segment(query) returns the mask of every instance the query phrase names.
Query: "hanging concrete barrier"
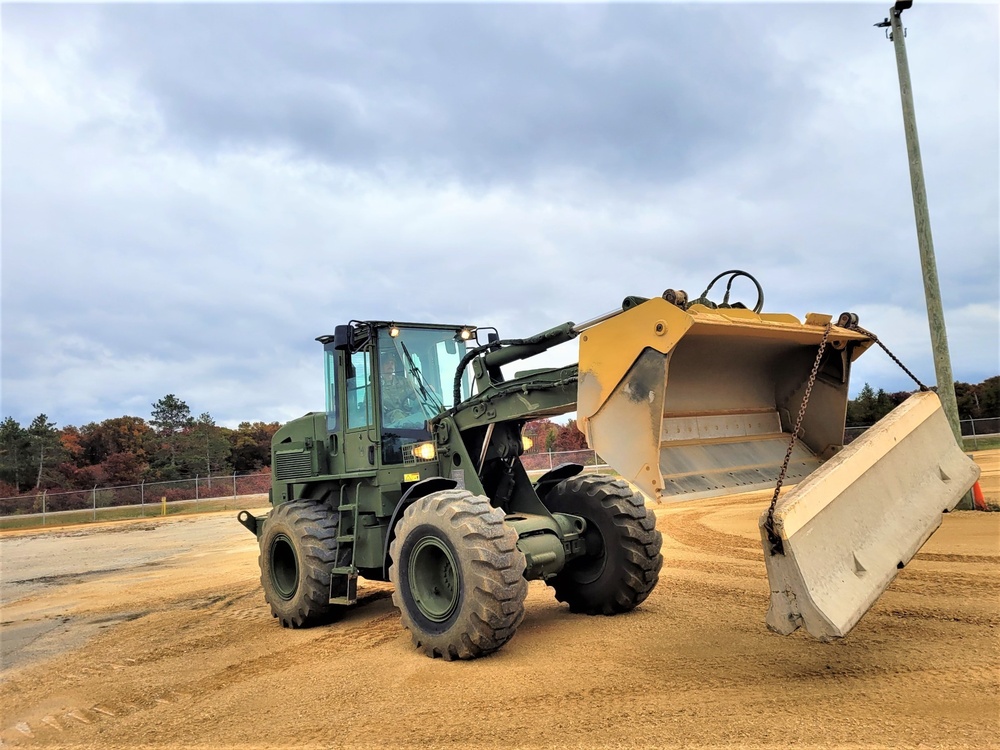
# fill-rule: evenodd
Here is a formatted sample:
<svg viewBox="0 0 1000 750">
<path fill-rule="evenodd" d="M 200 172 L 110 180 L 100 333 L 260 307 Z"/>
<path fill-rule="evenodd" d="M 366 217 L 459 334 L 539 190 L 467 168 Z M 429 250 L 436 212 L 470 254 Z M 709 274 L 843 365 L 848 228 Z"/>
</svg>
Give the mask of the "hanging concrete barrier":
<svg viewBox="0 0 1000 750">
<path fill-rule="evenodd" d="M 769 628 L 786 636 L 801 627 L 822 641 L 843 637 L 852 629 L 940 524 L 943 512 L 951 511 L 979 477 L 979 468 L 957 445 L 937 395 L 928 391 L 915 394 L 778 500 L 773 513 L 773 528 L 779 544 L 772 543 L 766 530 L 768 511 L 763 512 L 759 523 L 772 596 L 766 622 Z"/>
</svg>

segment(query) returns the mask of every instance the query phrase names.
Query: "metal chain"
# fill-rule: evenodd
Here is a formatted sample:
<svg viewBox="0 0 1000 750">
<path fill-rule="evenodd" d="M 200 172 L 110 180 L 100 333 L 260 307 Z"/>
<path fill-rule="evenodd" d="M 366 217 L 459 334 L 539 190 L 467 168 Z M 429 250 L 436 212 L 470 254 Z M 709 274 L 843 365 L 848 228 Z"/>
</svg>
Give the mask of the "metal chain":
<svg viewBox="0 0 1000 750">
<path fill-rule="evenodd" d="M 827 323 L 818 351 L 807 382 L 803 399 L 791 434 L 791 438 L 782 464 L 770 504 L 766 521 L 764 527 L 772 548 L 772 553 L 783 554 L 783 546 L 780 538 L 774 530 L 774 513 L 779 494 L 785 478 L 790 460 L 795 444 L 807 407 L 832 327 L 832 323 Z"/>
<path fill-rule="evenodd" d="M 785 478 L 793 449 L 807 406 L 823 354 L 833 325 L 828 323 L 819 347 L 815 361 L 807 383 L 804 397 L 792 432 L 792 436 L 777 480 L 764 528 L 772 548 L 772 553 L 783 554 L 783 546 L 780 538 L 774 530 L 774 513 L 778 497 Z M 880 347 L 917 385 L 921 391 L 931 390 L 917 378 L 881 341 L 875 334 L 858 325 L 856 316 L 846 313 L 838 321 L 838 326 L 864 334 Z"/>
<path fill-rule="evenodd" d="M 931 389 L 921 382 L 882 342 L 875 334 L 861 327 L 856 323 L 852 323 L 845 326 L 847 328 L 858 332 L 869 337 L 872 341 L 880 346 L 883 350 L 918 386 L 921 391 L 927 391 Z"/>
</svg>

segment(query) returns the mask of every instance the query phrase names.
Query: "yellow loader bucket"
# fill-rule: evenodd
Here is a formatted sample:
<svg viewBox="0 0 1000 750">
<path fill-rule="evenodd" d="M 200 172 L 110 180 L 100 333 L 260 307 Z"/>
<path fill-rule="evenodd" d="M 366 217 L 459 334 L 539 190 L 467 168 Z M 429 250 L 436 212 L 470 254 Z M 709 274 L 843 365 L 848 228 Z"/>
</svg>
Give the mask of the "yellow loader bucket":
<svg viewBox="0 0 1000 750">
<path fill-rule="evenodd" d="M 713 309 L 693 304 L 688 312 L 655 297 L 585 330 L 581 335 L 577 410 L 578 422 L 590 445 L 605 461 L 654 500 L 691 499 L 766 488 L 775 484 L 809 377 L 829 316 L 809 315 L 804 323 L 787 314 L 757 314 L 745 309 Z M 850 362 L 871 344 L 864 335 L 834 326 L 786 477 L 790 484 L 808 475 L 843 446 Z"/>
<path fill-rule="evenodd" d="M 648 497 L 660 501 L 692 499 L 771 488 L 776 484 L 829 316 L 810 314 L 804 322 L 785 314 L 758 314 L 742 309 L 712 309 L 695 304 L 686 311 L 662 299 L 650 299 L 584 330 L 580 337 L 577 419 L 592 449 Z M 778 500 L 773 517 L 778 546 L 761 531 L 772 596 L 767 622 L 774 631 L 788 634 L 801 625 L 822 640 L 845 636 L 940 523 L 942 512 L 953 508 L 978 477 L 978 467 L 959 449 L 935 394 L 926 391 L 913 397 L 843 450 L 850 364 L 873 342 L 857 331 L 832 325 L 784 481 L 797 487 Z"/>
</svg>

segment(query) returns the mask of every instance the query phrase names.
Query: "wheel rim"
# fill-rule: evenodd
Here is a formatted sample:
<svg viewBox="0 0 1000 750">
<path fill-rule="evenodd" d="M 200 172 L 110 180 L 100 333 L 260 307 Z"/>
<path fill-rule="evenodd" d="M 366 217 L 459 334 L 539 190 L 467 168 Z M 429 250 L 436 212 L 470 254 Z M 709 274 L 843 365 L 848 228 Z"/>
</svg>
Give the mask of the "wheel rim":
<svg viewBox="0 0 1000 750">
<path fill-rule="evenodd" d="M 578 583 L 585 584 L 592 583 L 600 578 L 606 568 L 607 560 L 607 549 L 604 538 L 594 521 L 589 521 L 587 529 L 584 534 L 584 539 L 586 547 L 586 555 L 573 561 L 572 570 L 573 577 Z"/>
<path fill-rule="evenodd" d="M 285 534 L 279 534 L 272 540 L 270 550 L 270 565 L 271 579 L 278 595 L 285 600 L 291 599 L 297 590 L 298 582 L 298 568 L 296 554 L 290 539 Z"/>
<path fill-rule="evenodd" d="M 458 567 L 451 551 L 441 540 L 433 537 L 425 537 L 414 545 L 410 556 L 408 568 L 409 588 L 414 602 L 422 615 L 433 622 L 443 622 L 453 614 L 458 604 L 460 592 L 460 585 L 457 574 Z"/>
</svg>

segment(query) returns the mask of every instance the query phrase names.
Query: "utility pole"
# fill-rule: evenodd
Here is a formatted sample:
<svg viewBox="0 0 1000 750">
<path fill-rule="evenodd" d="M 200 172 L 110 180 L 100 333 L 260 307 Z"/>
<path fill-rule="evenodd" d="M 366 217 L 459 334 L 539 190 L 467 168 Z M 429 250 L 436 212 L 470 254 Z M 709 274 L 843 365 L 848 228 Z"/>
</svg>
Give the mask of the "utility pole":
<svg viewBox="0 0 1000 750">
<path fill-rule="evenodd" d="M 912 7 L 914 0 L 897 0 L 889 10 L 889 16 L 875 27 L 892 29 L 886 33 L 894 45 L 897 65 L 917 235 L 935 371 L 939 397 L 958 444 L 962 446 L 961 431 L 936 264 L 917 129 L 910 76 L 905 44 L 905 31 L 901 19 L 902 12 Z M 959 509 L 974 508 L 970 493 L 958 504 Z"/>
</svg>

